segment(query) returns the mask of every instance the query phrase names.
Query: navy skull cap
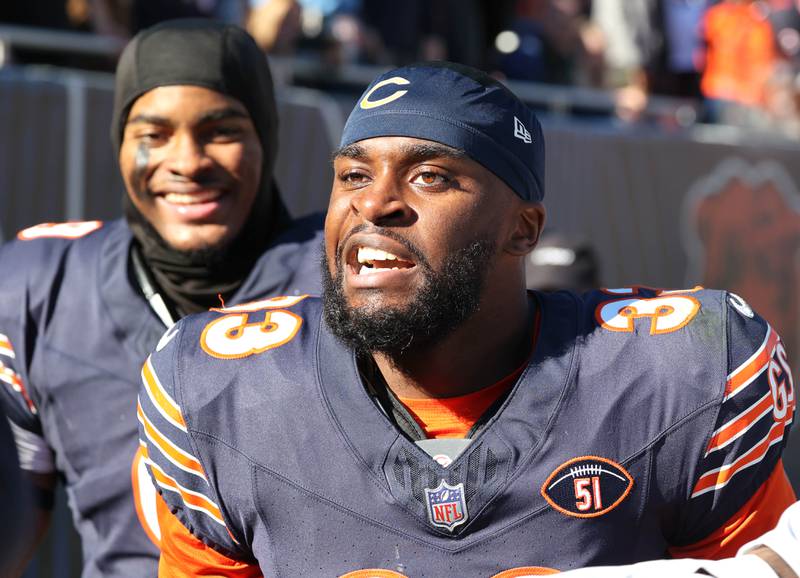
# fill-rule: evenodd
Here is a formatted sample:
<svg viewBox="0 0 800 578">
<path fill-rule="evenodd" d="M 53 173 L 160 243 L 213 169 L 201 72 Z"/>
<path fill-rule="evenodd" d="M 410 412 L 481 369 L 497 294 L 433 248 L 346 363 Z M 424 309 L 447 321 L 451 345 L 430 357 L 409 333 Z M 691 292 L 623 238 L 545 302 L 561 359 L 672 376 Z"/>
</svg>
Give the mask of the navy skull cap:
<svg viewBox="0 0 800 578">
<path fill-rule="evenodd" d="M 481 71 L 463 65 L 446 62 L 427 62 L 414 64 L 386 72 L 373 81 L 361 97 L 347 120 L 340 143 L 342 147 L 370 138 L 388 136 L 404 136 L 434 141 L 463 151 L 502 180 L 523 200 L 540 202 L 544 197 L 545 148 L 541 125 L 533 112 L 502 84 Z"/>
</svg>

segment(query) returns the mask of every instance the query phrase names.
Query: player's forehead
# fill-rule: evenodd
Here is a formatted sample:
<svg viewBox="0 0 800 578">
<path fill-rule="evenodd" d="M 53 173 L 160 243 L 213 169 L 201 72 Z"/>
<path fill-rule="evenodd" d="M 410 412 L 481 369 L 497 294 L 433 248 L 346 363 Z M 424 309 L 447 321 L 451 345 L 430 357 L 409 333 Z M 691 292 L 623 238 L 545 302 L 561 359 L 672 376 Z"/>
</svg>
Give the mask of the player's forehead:
<svg viewBox="0 0 800 578">
<path fill-rule="evenodd" d="M 470 160 L 464 151 L 432 140 L 418 138 L 398 136 L 383 136 L 363 140 L 343 146 L 335 151 L 333 155 L 334 160 L 346 159 L 365 160 L 387 156 L 425 160 L 435 158 L 447 158 L 459 160 Z"/>
<path fill-rule="evenodd" d="M 145 122 L 159 124 L 166 124 L 187 122 L 196 123 L 233 118 L 251 119 L 245 106 L 237 99 L 215 90 L 200 86 L 176 84 L 156 87 L 144 93 L 133 102 L 126 120 L 126 125 Z"/>
</svg>

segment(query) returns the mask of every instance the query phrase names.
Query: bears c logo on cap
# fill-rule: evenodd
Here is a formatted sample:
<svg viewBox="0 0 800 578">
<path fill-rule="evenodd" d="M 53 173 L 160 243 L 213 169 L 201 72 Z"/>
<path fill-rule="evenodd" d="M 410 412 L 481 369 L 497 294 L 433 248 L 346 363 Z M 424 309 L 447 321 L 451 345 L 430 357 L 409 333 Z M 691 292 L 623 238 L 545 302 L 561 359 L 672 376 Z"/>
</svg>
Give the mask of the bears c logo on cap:
<svg viewBox="0 0 800 578">
<path fill-rule="evenodd" d="M 401 76 L 396 76 L 376 83 L 363 97 L 359 104 L 362 109 L 370 109 L 382 106 L 400 98 L 408 92 L 407 90 L 399 90 L 386 97 L 374 101 L 370 100 L 371 95 L 384 86 L 392 84 L 397 85 L 407 85 L 411 82 Z"/>
</svg>

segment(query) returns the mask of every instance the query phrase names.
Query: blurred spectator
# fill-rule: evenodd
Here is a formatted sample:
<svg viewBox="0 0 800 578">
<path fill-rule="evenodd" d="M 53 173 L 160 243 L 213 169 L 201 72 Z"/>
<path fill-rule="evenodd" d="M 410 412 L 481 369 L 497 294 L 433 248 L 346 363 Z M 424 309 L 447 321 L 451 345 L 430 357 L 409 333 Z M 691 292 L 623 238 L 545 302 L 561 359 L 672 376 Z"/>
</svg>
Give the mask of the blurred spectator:
<svg viewBox="0 0 800 578">
<path fill-rule="evenodd" d="M 548 291 L 557 290 L 566 290 L 583 291 L 596 288 L 600 286 L 598 261 L 595 252 L 589 243 L 584 240 L 555 233 L 550 233 L 542 236 L 537 246 L 526 258 L 526 277 L 528 289 Z"/>
<path fill-rule="evenodd" d="M 481 62 L 484 44 L 481 20 L 481 8 L 479 0 L 406 0 L 402 2 L 386 2 L 382 0 L 362 0 L 361 18 L 375 32 L 381 43 L 379 51 L 369 56 L 372 61 L 381 64 L 403 65 L 418 60 L 452 60 L 472 65 Z"/>
<path fill-rule="evenodd" d="M 796 69 L 790 61 L 780 61 L 773 68 L 772 73 L 767 80 L 764 87 L 764 101 L 759 108 L 731 104 L 726 107 L 724 121 L 730 123 L 765 132 L 782 135 L 789 138 L 796 139 L 800 138 L 800 108 L 797 73 Z"/>
<path fill-rule="evenodd" d="M 603 84 L 610 88 L 618 88 L 640 83 L 639 75 L 644 66 L 644 46 L 647 38 L 655 32 L 651 27 L 651 0 L 593 0 L 591 7 L 591 20 L 603 36 L 603 51 L 604 67 Z"/>
<path fill-rule="evenodd" d="M 594 36 L 587 32 L 589 5 L 579 0 L 517 0 L 514 15 L 507 30 L 498 35 L 496 45 L 497 53 L 497 65 L 500 73 L 512 79 L 559 84 L 584 84 L 588 82 L 587 77 L 591 76 L 592 63 L 599 54 Z"/>
<path fill-rule="evenodd" d="M 700 63 L 702 50 L 701 29 L 703 18 L 709 4 L 708 0 L 650 0 L 650 35 L 645 42 L 645 67 L 648 89 L 651 93 L 672 96 L 700 98 Z"/>
<path fill-rule="evenodd" d="M 624 121 L 638 121 L 647 104 L 649 93 L 700 99 L 699 53 L 700 49 L 700 24 L 708 4 L 707 0 L 592 0 L 592 20 L 604 35 L 606 65 L 603 85 L 616 91 L 616 114 Z"/>
<path fill-rule="evenodd" d="M 247 0 L 128 0 L 131 5 L 131 26 L 128 34 L 133 35 L 143 29 L 163 21 L 178 18 L 213 18 L 235 24 L 242 24 L 245 16 L 247 5 Z"/>
<path fill-rule="evenodd" d="M 246 28 L 264 52 L 272 54 L 292 54 L 301 30 L 301 6 L 296 0 L 261 0 L 256 2 L 251 1 L 251 5 L 246 24 Z"/>
<path fill-rule="evenodd" d="M 764 105 L 766 84 L 778 59 L 775 36 L 761 4 L 752 0 L 723 0 L 707 10 L 703 19 L 703 36 L 706 46 L 701 83 L 702 92 L 708 104 L 709 121 L 725 120 L 725 109 L 729 103 L 751 106 Z"/>
<path fill-rule="evenodd" d="M 28 0 L 26 1 L 10 1 L 0 2 L 0 22 L 53 29 L 74 30 L 80 29 L 87 21 L 81 14 L 86 12 L 86 0 Z M 73 20 L 76 16 L 79 20 Z"/>
</svg>

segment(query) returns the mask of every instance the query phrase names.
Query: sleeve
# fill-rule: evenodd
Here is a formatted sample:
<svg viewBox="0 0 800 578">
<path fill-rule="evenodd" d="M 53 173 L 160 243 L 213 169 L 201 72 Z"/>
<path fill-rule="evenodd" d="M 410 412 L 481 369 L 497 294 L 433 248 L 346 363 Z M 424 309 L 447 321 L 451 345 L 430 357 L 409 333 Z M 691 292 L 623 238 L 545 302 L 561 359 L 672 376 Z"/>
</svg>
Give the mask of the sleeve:
<svg viewBox="0 0 800 578">
<path fill-rule="evenodd" d="M 206 545 L 189 532 L 186 528 L 172 513 L 162 498 L 158 497 L 157 504 L 159 525 L 166 539 L 162 543 L 159 564 L 159 578 L 190 578 L 196 576 L 206 576 L 210 574 L 232 578 L 264 578 L 257 565 L 245 563 L 229 558 Z"/>
<path fill-rule="evenodd" d="M 37 402 L 29 376 L 33 349 L 36 339 L 35 323 L 31 321 L 26 295 L 25 278 L 15 272 L 22 266 L 13 242 L 0 248 L 0 271 L 8 272 L 0 281 L 0 402 L 9 420 L 19 455 L 20 466 L 23 470 L 43 474 L 55 472 L 53 452 L 45 441 Z"/>
<path fill-rule="evenodd" d="M 672 542 L 671 554 L 675 557 L 686 557 L 715 559 L 733 556 L 742 545 L 774 527 L 783 511 L 796 499 L 784 472 L 780 457 L 794 417 L 795 397 L 792 376 L 784 345 L 775 330 L 736 295 L 726 294 L 727 334 L 727 372 L 724 392 L 718 404 L 716 420 L 697 464 L 696 473 L 684 513 L 680 538 Z"/>
<path fill-rule="evenodd" d="M 176 367 L 181 334 L 184 327 L 183 320 L 171 328 L 161 339 L 154 353 L 146 360 L 141 373 L 142 380 L 137 407 L 141 453 L 154 484 L 171 514 L 199 541 L 227 558 L 243 561 L 252 561 L 252 556 L 234 537 L 226 521 L 216 489 L 209 480 L 176 395 L 177 372 Z M 168 551 L 177 545 L 168 543 L 172 537 L 162 526 L 161 531 L 161 549 Z"/>
</svg>

